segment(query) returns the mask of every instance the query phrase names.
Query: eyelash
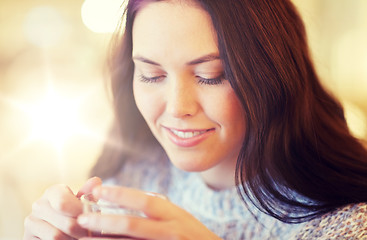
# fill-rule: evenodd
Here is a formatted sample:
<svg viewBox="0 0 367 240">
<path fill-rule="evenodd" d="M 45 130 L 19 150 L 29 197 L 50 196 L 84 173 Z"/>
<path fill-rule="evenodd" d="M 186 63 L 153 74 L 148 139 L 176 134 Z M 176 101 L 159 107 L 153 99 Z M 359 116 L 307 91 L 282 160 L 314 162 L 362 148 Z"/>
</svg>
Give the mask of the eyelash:
<svg viewBox="0 0 367 240">
<path fill-rule="evenodd" d="M 223 83 L 224 77 L 225 76 L 221 75 L 215 78 L 205 78 L 197 76 L 198 82 L 199 84 L 212 85 L 218 85 Z M 141 82 L 148 83 L 155 83 L 162 78 L 166 77 L 165 76 L 147 77 L 141 74 L 139 77 Z"/>
<path fill-rule="evenodd" d="M 215 78 L 208 78 L 196 77 L 198 78 L 198 82 L 199 84 L 214 85 L 218 85 L 223 83 L 224 77 L 225 76 L 221 75 Z"/>
<path fill-rule="evenodd" d="M 141 74 L 139 77 L 141 79 L 139 80 L 145 83 L 155 83 L 164 76 L 148 77 L 145 76 Z"/>
</svg>

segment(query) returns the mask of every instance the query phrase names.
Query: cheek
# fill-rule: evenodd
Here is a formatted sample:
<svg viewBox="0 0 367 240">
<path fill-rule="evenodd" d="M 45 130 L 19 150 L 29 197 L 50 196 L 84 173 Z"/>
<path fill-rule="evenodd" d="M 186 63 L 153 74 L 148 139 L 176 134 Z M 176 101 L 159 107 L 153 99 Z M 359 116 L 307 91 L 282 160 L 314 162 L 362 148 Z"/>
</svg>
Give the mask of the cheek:
<svg viewBox="0 0 367 240">
<path fill-rule="evenodd" d="M 237 145 L 237 144 L 241 144 L 242 146 L 242 142 L 244 138 L 245 132 L 245 123 L 244 112 L 242 107 L 238 99 L 235 95 L 234 93 L 229 95 L 228 95 L 226 99 L 226 106 L 224 109 L 223 119 L 223 123 L 225 130 L 225 131 L 228 135 L 233 136 L 230 141 L 233 141 L 232 144 Z"/>
<path fill-rule="evenodd" d="M 149 109 L 146 104 L 149 100 L 149 95 L 148 97 L 145 93 L 144 95 L 144 90 L 139 85 L 136 81 L 135 78 L 133 84 L 133 89 L 134 99 L 138 109 L 145 119 L 147 114 L 148 115 L 149 115 L 148 111 Z"/>
<path fill-rule="evenodd" d="M 145 86 L 134 80 L 133 86 L 133 90 L 135 102 L 140 112 L 150 127 L 152 123 L 154 123 L 159 116 L 162 103 L 158 94 Z"/>
<path fill-rule="evenodd" d="M 215 121 L 224 128 L 228 131 L 236 127 L 241 128 L 237 130 L 243 130 L 244 122 L 244 112 L 241 104 L 231 87 L 220 92 L 215 94 L 215 96 L 212 96 L 213 101 L 207 102 L 207 108 L 206 113 L 208 117 Z M 222 96 L 219 99 L 218 96 Z"/>
<path fill-rule="evenodd" d="M 223 131 L 221 131 L 221 138 L 229 145 L 230 151 L 237 155 L 235 155 L 236 160 L 243 142 L 246 132 L 245 118 L 245 114 L 241 104 L 236 95 L 233 92 L 229 94 L 228 93 L 223 104 L 222 112 L 221 121 L 220 123 Z"/>
<path fill-rule="evenodd" d="M 234 92 L 232 92 L 228 97 L 227 95 L 228 106 L 226 111 L 230 122 L 235 123 L 234 125 L 240 126 L 244 126 L 245 120 L 245 116 L 244 111 L 240 102 Z"/>
</svg>

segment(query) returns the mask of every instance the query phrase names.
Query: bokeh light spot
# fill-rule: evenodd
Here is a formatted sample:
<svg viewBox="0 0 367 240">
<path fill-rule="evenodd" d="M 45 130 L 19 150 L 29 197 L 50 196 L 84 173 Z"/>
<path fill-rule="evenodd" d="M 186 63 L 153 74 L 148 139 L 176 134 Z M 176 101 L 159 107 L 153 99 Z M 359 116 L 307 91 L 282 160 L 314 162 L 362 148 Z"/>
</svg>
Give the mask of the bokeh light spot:
<svg viewBox="0 0 367 240">
<path fill-rule="evenodd" d="M 81 13 L 82 18 L 83 22 L 87 28 L 96 33 L 112 33 L 116 28 L 122 16 L 122 0 L 108 0 L 104 1 L 100 0 L 85 0 L 82 6 Z"/>
<path fill-rule="evenodd" d="M 68 28 L 66 22 L 58 10 L 52 7 L 48 6 L 38 6 L 31 9 L 26 16 L 23 27 L 24 27 L 24 32 L 26 37 L 29 42 L 39 47 L 44 48 L 54 46 L 60 42 L 62 38 L 66 36 L 68 32 Z"/>
</svg>

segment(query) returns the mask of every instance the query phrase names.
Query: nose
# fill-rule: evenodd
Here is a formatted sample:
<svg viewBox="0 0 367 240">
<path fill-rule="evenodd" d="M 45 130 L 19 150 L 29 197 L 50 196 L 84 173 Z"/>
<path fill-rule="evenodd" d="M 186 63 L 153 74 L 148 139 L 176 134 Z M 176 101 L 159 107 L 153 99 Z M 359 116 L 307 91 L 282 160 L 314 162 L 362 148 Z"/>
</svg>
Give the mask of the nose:
<svg viewBox="0 0 367 240">
<path fill-rule="evenodd" d="M 199 108 L 195 83 L 192 79 L 185 77 L 176 77 L 169 79 L 168 84 L 169 86 L 167 90 L 166 99 L 166 112 L 171 116 L 177 118 L 183 118 L 195 115 Z"/>
</svg>

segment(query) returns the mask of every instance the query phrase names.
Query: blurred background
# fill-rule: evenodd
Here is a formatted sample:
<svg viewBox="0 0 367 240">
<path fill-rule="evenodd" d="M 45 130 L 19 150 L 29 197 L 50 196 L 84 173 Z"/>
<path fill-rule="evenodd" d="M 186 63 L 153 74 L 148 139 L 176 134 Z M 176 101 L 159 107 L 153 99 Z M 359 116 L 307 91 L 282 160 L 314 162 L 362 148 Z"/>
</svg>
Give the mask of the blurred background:
<svg viewBox="0 0 367 240">
<path fill-rule="evenodd" d="M 106 131 L 112 118 L 110 103 L 105 86 L 107 75 L 105 71 L 105 61 L 109 40 L 120 13 L 121 0 L 0 0 L 0 7 L 0 205 L 0 240 L 13 240 L 22 238 L 24 217 L 29 214 L 32 202 L 39 198 L 47 187 L 56 183 L 66 183 L 76 192 L 88 176 L 88 172 L 100 152 Z M 348 122 L 354 134 L 363 139 L 367 138 L 367 0 L 294 0 L 304 18 L 308 33 L 311 50 L 319 73 L 325 86 L 339 98 L 346 108 Z"/>
</svg>

